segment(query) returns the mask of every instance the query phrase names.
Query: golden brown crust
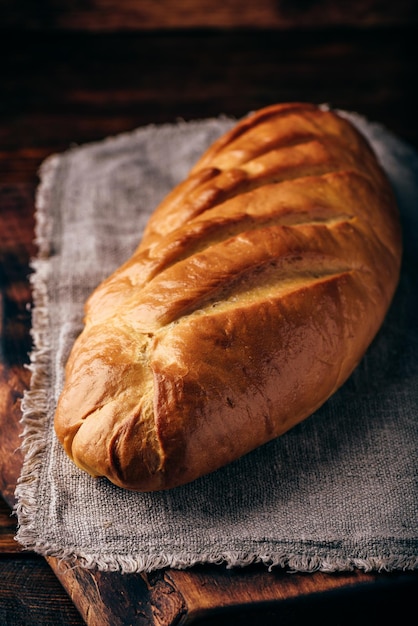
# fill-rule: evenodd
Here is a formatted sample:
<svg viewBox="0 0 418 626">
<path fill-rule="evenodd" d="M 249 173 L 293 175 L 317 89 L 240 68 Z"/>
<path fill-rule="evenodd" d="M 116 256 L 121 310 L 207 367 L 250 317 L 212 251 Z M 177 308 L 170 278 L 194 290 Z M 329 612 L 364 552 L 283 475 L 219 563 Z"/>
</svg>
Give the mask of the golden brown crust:
<svg viewBox="0 0 418 626">
<path fill-rule="evenodd" d="M 401 237 L 397 210 L 390 186 L 366 140 L 345 119 L 311 104 L 291 103 L 272 106 L 250 115 L 212 145 L 193 168 L 188 178 L 171 192 L 151 216 L 141 242 L 133 256 L 95 290 L 86 305 L 86 326 L 74 347 L 66 368 L 66 382 L 55 414 L 55 429 L 67 453 L 80 467 L 95 476 L 104 475 L 121 487 L 145 491 L 175 487 L 216 469 L 285 432 L 317 409 L 351 374 L 380 327 L 398 282 L 401 254 Z"/>
</svg>

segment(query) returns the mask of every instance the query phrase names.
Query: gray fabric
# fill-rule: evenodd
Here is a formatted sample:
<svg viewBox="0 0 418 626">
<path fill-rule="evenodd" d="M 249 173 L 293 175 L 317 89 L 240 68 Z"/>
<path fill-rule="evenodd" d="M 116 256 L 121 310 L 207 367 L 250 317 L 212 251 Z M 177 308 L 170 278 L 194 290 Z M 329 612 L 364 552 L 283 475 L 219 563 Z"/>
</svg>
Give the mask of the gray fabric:
<svg viewBox="0 0 418 626">
<path fill-rule="evenodd" d="M 40 249 L 32 277 L 34 290 L 33 333 L 35 347 L 31 357 L 32 385 L 24 399 L 23 414 L 25 462 L 16 492 L 19 527 L 17 538 L 23 545 L 42 554 L 77 559 L 81 565 L 105 570 L 148 571 L 166 566 L 178 568 L 200 563 L 225 563 L 231 566 L 258 562 L 300 571 L 366 569 L 388 570 L 417 568 L 417 480 L 418 334 L 417 330 L 418 158 L 414 151 L 386 130 L 355 115 L 345 113 L 368 135 L 390 176 L 399 199 L 405 230 L 405 256 L 400 286 L 383 327 L 351 379 L 317 413 L 285 435 L 215 473 L 172 491 L 148 494 L 128 492 L 109 484 L 105 479 L 94 480 L 73 466 L 55 439 L 52 424 L 54 408 L 62 383 L 63 367 L 73 341 L 81 328 L 83 303 L 93 287 L 129 256 L 138 243 L 145 221 L 163 196 L 182 178 L 206 146 L 235 122 L 226 118 L 146 128 L 54 155 L 44 163 L 37 201 L 37 238 Z"/>
</svg>

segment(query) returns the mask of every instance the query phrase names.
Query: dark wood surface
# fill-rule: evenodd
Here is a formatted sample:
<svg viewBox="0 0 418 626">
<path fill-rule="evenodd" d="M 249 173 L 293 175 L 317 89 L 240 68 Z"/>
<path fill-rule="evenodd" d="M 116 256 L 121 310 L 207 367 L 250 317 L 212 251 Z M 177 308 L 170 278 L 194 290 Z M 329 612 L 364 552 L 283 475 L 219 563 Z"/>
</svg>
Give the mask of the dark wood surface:
<svg viewBox="0 0 418 626">
<path fill-rule="evenodd" d="M 90 0 L 86 2 L 77 2 L 73 0 L 38 0 L 34 2 L 30 0 L 3 0 L 0 6 L 3 10 L 3 26 L 36 30 L 44 29 L 75 30 L 85 29 L 90 32 L 119 30 L 128 31 L 188 28 L 272 28 L 285 30 L 324 26 L 328 27 L 349 26 L 364 27 L 406 24 L 417 18 L 418 9 L 415 0 L 399 0 L 395 3 L 391 0 L 352 0 L 348 2 L 336 2 L 332 0 L 258 0 L 254 2 L 243 0 L 140 0 Z"/>
<path fill-rule="evenodd" d="M 132 624 L 169 626 L 176 624 L 298 624 L 320 620 L 326 625 L 402 623 L 414 609 L 418 583 L 416 573 L 288 574 L 280 570 L 269 573 L 257 567 L 228 571 L 221 567 L 202 567 L 183 572 L 167 570 L 148 576 L 91 573 L 22 551 L 13 539 L 16 521 L 10 514 L 14 499 L 14 488 L 21 463 L 19 448 L 20 399 L 31 378 L 26 365 L 30 348 L 30 316 L 29 259 L 37 252 L 33 240 L 33 219 L 38 166 L 46 156 L 75 144 L 93 141 L 146 124 L 202 118 L 223 113 L 238 116 L 273 102 L 298 99 L 322 102 L 357 112 L 382 123 L 418 149 L 418 132 L 415 58 L 418 48 L 416 2 L 372 2 L 335 3 L 325 0 L 297 3 L 266 0 L 249 4 L 235 1 L 173 2 L 94 1 L 89 3 L 2 0 L 0 6 L 0 492 L 0 625 L 88 624 L 92 626 Z"/>
</svg>

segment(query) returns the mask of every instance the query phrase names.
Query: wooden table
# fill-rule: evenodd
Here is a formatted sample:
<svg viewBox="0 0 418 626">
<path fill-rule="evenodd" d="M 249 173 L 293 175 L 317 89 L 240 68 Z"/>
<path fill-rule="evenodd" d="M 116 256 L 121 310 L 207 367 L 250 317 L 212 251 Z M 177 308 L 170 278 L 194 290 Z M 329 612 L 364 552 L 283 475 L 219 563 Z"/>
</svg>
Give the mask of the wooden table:
<svg viewBox="0 0 418 626">
<path fill-rule="evenodd" d="M 288 574 L 280 569 L 270 573 L 257 567 L 229 571 L 221 567 L 200 567 L 184 572 L 165 570 L 149 576 L 90 573 L 22 551 L 13 539 L 16 519 L 10 516 L 15 484 L 21 465 L 19 446 L 20 397 L 29 383 L 28 363 L 31 295 L 28 281 L 29 259 L 36 251 L 33 241 L 33 215 L 38 166 L 46 156 L 78 143 L 96 140 L 146 124 L 207 117 L 224 113 L 237 116 L 273 102 L 301 99 L 327 103 L 360 113 L 383 124 L 418 149 L 418 129 L 415 56 L 418 50 L 417 12 L 413 0 L 396 3 L 352 2 L 345 10 L 326 0 L 295 5 L 290 2 L 241 3 L 234 0 L 194 2 L 108 2 L 97 0 L 80 9 L 82 3 L 33 3 L 10 3 L 0 21 L 0 184 L 0 493 L 0 624 L 19 626 L 87 624 L 93 626 L 132 624 L 169 626 L 176 624 L 299 624 L 320 618 L 323 624 L 385 624 L 394 610 L 399 622 L 414 608 L 418 582 L 417 573 Z"/>
</svg>

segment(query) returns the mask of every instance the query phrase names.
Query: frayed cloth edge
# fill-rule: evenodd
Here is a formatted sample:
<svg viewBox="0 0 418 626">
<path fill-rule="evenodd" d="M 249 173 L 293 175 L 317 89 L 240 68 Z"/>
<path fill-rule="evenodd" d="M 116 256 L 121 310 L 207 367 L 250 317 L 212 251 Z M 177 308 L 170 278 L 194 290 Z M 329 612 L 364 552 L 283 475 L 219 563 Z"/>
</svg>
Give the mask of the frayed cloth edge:
<svg viewBox="0 0 418 626">
<path fill-rule="evenodd" d="M 221 552 L 214 551 L 204 552 L 199 555 L 181 552 L 177 553 L 129 555 L 94 555 L 54 549 L 50 546 L 40 545 L 31 546 L 31 548 L 45 556 L 53 557 L 62 563 L 63 569 L 79 568 L 107 572 L 119 572 L 123 574 L 138 573 L 146 573 L 167 568 L 181 570 L 191 568 L 198 565 L 210 564 L 224 566 L 228 569 L 245 567 L 258 564 L 264 565 L 269 572 L 276 568 L 281 568 L 291 573 L 303 572 L 312 573 L 317 571 L 328 572 L 338 572 L 360 570 L 366 572 L 385 572 L 414 570 L 418 569 L 418 557 L 393 554 L 386 557 L 379 557 L 373 556 L 365 558 L 358 557 L 336 558 L 313 555 L 288 554 L 274 551 L 265 554 L 259 553 L 246 553 L 229 551 Z"/>
<path fill-rule="evenodd" d="M 30 267 L 33 271 L 29 276 L 33 298 L 31 335 L 33 343 L 28 368 L 31 372 L 30 388 L 24 392 L 21 405 L 22 415 L 20 422 L 22 427 L 20 450 L 23 454 L 23 465 L 16 485 L 14 514 L 17 516 L 18 526 L 15 539 L 23 545 L 36 541 L 37 535 L 34 521 L 38 506 L 37 498 L 41 467 L 47 439 L 44 435 L 49 423 L 48 412 L 48 392 L 50 377 L 50 349 L 48 303 L 48 281 L 50 273 L 50 262 L 52 226 L 48 214 L 54 184 L 60 160 L 59 155 L 52 155 L 43 162 L 39 171 L 40 179 L 35 201 L 35 242 L 38 248 L 36 258 L 31 260 Z"/>
</svg>

